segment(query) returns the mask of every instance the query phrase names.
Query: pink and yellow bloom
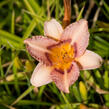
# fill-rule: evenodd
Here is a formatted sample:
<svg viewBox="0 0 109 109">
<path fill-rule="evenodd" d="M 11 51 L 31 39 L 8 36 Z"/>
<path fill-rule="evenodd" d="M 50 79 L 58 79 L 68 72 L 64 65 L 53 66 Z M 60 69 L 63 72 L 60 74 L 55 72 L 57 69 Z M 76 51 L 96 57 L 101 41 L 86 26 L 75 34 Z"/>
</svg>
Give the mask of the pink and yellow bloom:
<svg viewBox="0 0 109 109">
<path fill-rule="evenodd" d="M 36 86 L 37 87 L 47 84 L 53 81 L 54 81 L 57 87 L 64 92 L 69 93 L 69 86 L 70 86 L 77 80 L 79 76 L 80 70 L 94 69 L 100 67 L 101 63 L 102 63 L 102 59 L 100 56 L 93 52 L 89 50 L 86 50 L 87 46 L 88 46 L 89 36 L 90 35 L 88 31 L 88 22 L 84 19 L 82 19 L 76 22 L 71 24 L 68 26 L 63 30 L 62 26 L 54 19 L 44 23 L 44 36 L 34 36 L 31 38 L 26 39 L 24 42 L 26 45 L 28 51 L 31 55 L 33 57 L 37 60 L 39 61 L 39 63 L 35 69 L 32 75 L 31 80 L 32 85 Z"/>
</svg>

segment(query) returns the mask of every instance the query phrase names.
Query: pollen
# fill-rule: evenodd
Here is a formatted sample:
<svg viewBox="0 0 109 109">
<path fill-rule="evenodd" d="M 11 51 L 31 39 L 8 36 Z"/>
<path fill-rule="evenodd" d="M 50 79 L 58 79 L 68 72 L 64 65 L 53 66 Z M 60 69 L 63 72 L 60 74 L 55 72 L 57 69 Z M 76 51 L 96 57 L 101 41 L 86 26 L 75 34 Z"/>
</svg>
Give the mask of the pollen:
<svg viewBox="0 0 109 109">
<path fill-rule="evenodd" d="M 51 53 L 48 55 L 50 60 L 51 61 L 53 66 L 57 69 L 64 70 L 68 70 L 70 67 L 74 58 L 74 50 L 73 46 L 70 46 L 72 45 L 68 42 L 60 42 L 60 43 L 49 48 L 49 49 Z"/>
</svg>

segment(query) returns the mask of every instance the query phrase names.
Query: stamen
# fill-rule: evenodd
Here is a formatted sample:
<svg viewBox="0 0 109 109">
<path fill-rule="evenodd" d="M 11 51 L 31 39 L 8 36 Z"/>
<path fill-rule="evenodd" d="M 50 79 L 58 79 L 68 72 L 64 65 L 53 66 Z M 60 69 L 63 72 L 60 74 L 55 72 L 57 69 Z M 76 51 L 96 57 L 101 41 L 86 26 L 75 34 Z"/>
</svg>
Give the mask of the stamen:
<svg viewBox="0 0 109 109">
<path fill-rule="evenodd" d="M 55 68 L 65 70 L 66 68 L 66 72 L 70 67 L 74 58 L 74 50 L 72 46 L 71 46 L 69 42 L 63 42 L 65 43 L 60 43 L 57 45 L 55 45 L 49 48 L 50 52 L 51 52 L 48 56 L 51 61 L 53 64 L 53 65 Z"/>
</svg>

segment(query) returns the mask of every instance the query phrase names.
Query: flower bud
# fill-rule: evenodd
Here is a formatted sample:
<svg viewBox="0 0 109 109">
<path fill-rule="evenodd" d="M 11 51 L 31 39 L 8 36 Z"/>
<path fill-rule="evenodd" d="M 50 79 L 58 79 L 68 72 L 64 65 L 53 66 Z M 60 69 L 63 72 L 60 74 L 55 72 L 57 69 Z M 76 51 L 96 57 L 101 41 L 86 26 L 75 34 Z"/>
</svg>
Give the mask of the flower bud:
<svg viewBox="0 0 109 109">
<path fill-rule="evenodd" d="M 87 100 L 87 90 L 85 85 L 81 80 L 79 83 L 79 88 L 81 96 L 84 102 L 85 101 Z"/>
<path fill-rule="evenodd" d="M 14 64 L 17 69 L 21 69 L 22 67 L 22 63 L 20 59 L 18 58 L 20 57 L 15 57 L 14 62 Z"/>
<path fill-rule="evenodd" d="M 35 67 L 35 65 L 32 61 L 26 60 L 25 67 L 26 71 L 29 72 L 33 71 L 33 70 Z"/>
</svg>

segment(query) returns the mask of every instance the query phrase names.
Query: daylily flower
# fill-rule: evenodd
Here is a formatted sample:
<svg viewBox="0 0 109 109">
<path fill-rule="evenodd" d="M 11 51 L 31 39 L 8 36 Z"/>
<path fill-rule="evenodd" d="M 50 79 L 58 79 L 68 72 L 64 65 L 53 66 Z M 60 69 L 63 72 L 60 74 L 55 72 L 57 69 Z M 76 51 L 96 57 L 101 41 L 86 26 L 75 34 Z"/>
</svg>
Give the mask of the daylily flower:
<svg viewBox="0 0 109 109">
<path fill-rule="evenodd" d="M 69 93 L 69 86 L 70 86 L 77 80 L 79 76 L 80 70 L 94 69 L 100 67 L 102 60 L 102 59 L 100 56 L 93 52 L 89 50 L 86 50 L 86 49 L 88 45 L 89 37 L 88 26 L 88 22 L 84 19 L 82 19 L 76 22 L 71 24 L 68 26 L 63 30 L 62 26 L 54 19 L 44 23 L 44 36 L 34 36 L 31 38 L 26 39 L 24 42 L 26 45 L 28 51 L 31 55 L 34 58 L 39 61 L 39 63 L 35 69 L 32 75 L 31 80 L 32 85 L 36 86 L 37 87 L 47 84 L 53 81 L 60 90 L 64 92 Z"/>
</svg>

